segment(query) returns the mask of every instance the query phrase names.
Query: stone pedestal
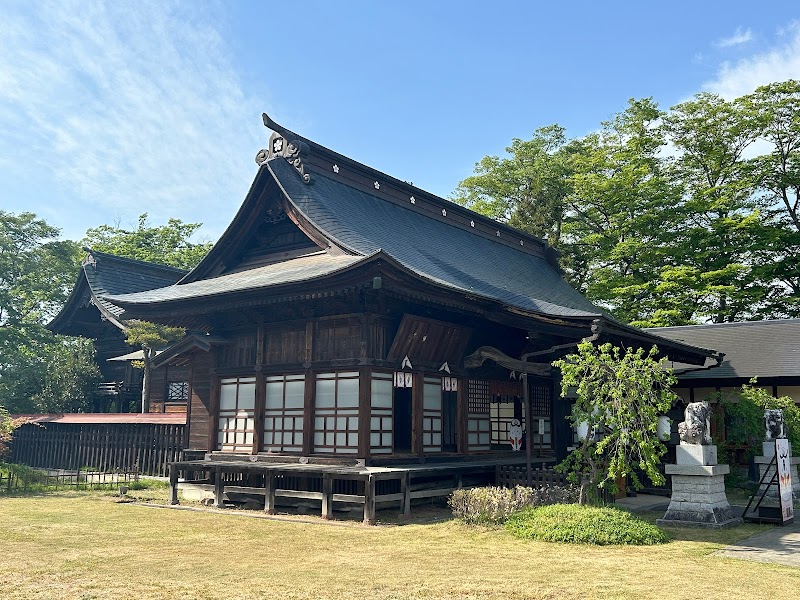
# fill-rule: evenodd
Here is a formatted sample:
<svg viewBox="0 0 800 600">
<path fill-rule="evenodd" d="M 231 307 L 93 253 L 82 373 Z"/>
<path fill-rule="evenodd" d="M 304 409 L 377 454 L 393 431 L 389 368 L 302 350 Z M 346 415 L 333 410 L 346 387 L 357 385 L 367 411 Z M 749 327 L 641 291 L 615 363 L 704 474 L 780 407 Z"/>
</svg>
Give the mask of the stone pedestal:
<svg viewBox="0 0 800 600">
<path fill-rule="evenodd" d="M 762 448 L 762 455 L 754 457 L 754 462 L 758 465 L 759 471 L 759 481 L 763 478 L 765 473 L 769 471 L 765 481 L 768 483 L 775 472 L 775 465 L 770 465 L 775 456 L 775 441 L 763 441 Z M 794 499 L 800 498 L 800 480 L 798 477 L 798 464 L 800 464 L 800 457 L 796 457 L 792 456 L 790 470 L 792 482 L 793 495 Z M 766 496 L 772 498 L 777 498 L 779 495 L 777 486 L 772 486 L 767 492 Z M 759 491 L 759 495 L 763 490 L 763 486 Z"/>
<path fill-rule="evenodd" d="M 668 509 L 663 518 L 656 521 L 660 525 L 687 525 L 709 527 L 720 527 L 740 522 L 739 518 L 734 515 L 725 492 L 724 475 L 730 472 L 729 465 L 716 465 L 716 446 L 682 443 L 676 449 L 677 465 L 665 465 L 665 472 L 672 477 L 672 495 Z"/>
</svg>

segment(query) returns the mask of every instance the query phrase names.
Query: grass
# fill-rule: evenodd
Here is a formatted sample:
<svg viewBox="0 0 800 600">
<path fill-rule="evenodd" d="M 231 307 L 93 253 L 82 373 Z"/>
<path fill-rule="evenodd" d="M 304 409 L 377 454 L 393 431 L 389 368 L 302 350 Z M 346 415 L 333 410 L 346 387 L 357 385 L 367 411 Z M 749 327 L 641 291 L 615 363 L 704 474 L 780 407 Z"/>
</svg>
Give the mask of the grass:
<svg viewBox="0 0 800 600">
<path fill-rule="evenodd" d="M 517 538 L 556 542 L 602 545 L 649 545 L 665 543 L 669 540 L 668 535 L 658 527 L 635 516 L 630 512 L 612 507 L 602 507 L 580 506 L 576 504 L 557 504 L 548 506 L 526 508 L 512 516 L 506 523 L 505 528 Z"/>
<path fill-rule="evenodd" d="M 670 529 L 673 542 L 658 546 L 591 547 L 518 540 L 501 529 L 469 528 L 451 519 L 429 524 L 369 527 L 353 523 L 335 525 L 243 518 L 234 511 L 181 511 L 147 508 L 138 503 L 122 503 L 110 493 L 77 492 L 27 497 L 0 498 L 0 595 L 5 599 L 54 598 L 282 598 L 576 598 L 774 598 L 776 580 L 785 590 L 800 586 L 800 569 L 726 559 L 712 554 L 723 545 L 763 531 L 765 526 L 747 525 L 721 530 Z M 163 489 L 136 492 L 160 495 Z M 644 514 L 649 521 L 661 514 Z"/>
</svg>

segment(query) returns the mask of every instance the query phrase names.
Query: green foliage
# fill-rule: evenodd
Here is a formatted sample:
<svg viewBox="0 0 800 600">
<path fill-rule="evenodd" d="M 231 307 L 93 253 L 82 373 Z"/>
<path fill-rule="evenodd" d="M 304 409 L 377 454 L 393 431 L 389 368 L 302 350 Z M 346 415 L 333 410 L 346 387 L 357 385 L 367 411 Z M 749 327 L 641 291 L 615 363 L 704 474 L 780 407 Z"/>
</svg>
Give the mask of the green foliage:
<svg viewBox="0 0 800 600">
<path fill-rule="evenodd" d="M 83 409 L 89 403 L 96 384 L 96 373 L 91 342 L 52 335 L 42 324 L 54 315 L 69 295 L 80 262 L 80 250 L 76 243 L 57 240 L 59 231 L 31 213 L 12 214 L 0 211 L 0 401 L 13 413 L 52 412 Z"/>
<path fill-rule="evenodd" d="M 129 231 L 118 226 L 103 225 L 88 230 L 82 244 L 95 250 L 125 257 L 189 270 L 198 264 L 211 248 L 211 242 L 194 243 L 189 240 L 202 224 L 196 223 L 184 223 L 178 219 L 169 219 L 166 225 L 158 226 L 150 226 L 147 220 L 148 214 L 140 215 L 137 227 Z"/>
<path fill-rule="evenodd" d="M 535 131 L 531 141 L 514 140 L 506 150 L 510 158 L 487 156 L 476 165 L 476 174 L 461 182 L 455 192 L 453 200 L 478 212 L 505 222 L 543 238 L 547 238 L 552 246 L 558 246 L 566 208 L 565 203 L 570 190 L 570 155 L 577 149 L 567 146 L 564 129 L 556 124 Z"/>
<path fill-rule="evenodd" d="M 144 371 L 143 376 L 142 399 L 141 406 L 143 413 L 149 412 L 150 384 L 152 368 L 152 361 L 158 349 L 163 347 L 171 341 L 178 340 L 186 334 L 184 329 L 157 324 L 145 321 L 133 320 L 125 322 L 126 332 L 126 342 L 131 345 L 141 346 L 143 354 L 143 359 L 140 364 Z"/>
<path fill-rule="evenodd" d="M 497 525 L 503 523 L 514 513 L 526 507 L 560 503 L 576 502 L 578 498 L 578 489 L 572 486 L 543 485 L 535 487 L 516 486 L 512 489 L 500 487 L 485 487 L 455 490 L 450 496 L 449 503 L 455 517 L 471 525 Z"/>
<path fill-rule="evenodd" d="M 643 487 L 636 470 L 642 471 L 655 485 L 663 484 L 664 479 L 657 467 L 666 450 L 657 433 L 659 415 L 666 414 L 677 398 L 670 388 L 677 381 L 672 371 L 664 366 L 665 358 L 658 359 L 658 349 L 654 346 L 647 354 L 643 349 L 621 348 L 607 343 L 597 346 L 588 341 L 578 345 L 578 352 L 553 363 L 561 372 L 562 396 L 566 396 L 573 387 L 578 395 L 570 419 L 574 427 L 583 422 L 588 425 L 589 434 L 558 468 L 568 473 L 572 481 L 580 481 L 586 491 L 602 487 L 617 493 L 617 479 L 629 479 L 636 489 Z"/>
<path fill-rule="evenodd" d="M 654 545 L 668 542 L 669 538 L 661 529 L 636 517 L 629 512 L 609 507 L 590 507 L 573 504 L 569 505 L 555 504 L 555 505 L 524 509 L 507 520 L 505 527 L 514 536 L 523 539 L 579 544 L 604 545 Z"/>
<path fill-rule="evenodd" d="M 560 263 L 571 283 L 599 305 L 607 308 L 620 319 L 641 326 L 671 326 L 703 321 L 721 322 L 800 315 L 800 268 L 796 259 L 800 244 L 800 82 L 793 80 L 760 87 L 754 93 L 729 101 L 705 92 L 664 112 L 650 99 L 630 100 L 627 107 L 593 133 L 571 140 L 557 124 L 537 130 L 529 141 L 515 139 L 504 157 L 487 156 L 476 165 L 475 174 L 460 183 L 454 194 L 454 200 L 486 215 L 547 238 L 561 253 Z M 768 150 L 750 158 L 754 148 Z"/>
<path fill-rule="evenodd" d="M 800 409 L 793 399 L 787 396 L 776 398 L 764 389 L 755 387 L 756 380 L 752 380 L 750 385 L 744 385 L 737 393 L 718 393 L 714 394 L 718 400 L 722 418 L 725 424 L 725 443 L 737 446 L 746 446 L 746 462 L 761 451 L 761 445 L 765 436 L 765 426 L 764 409 L 782 409 L 788 439 L 794 448 L 800 448 Z"/>
<path fill-rule="evenodd" d="M 10 417 L 6 409 L 2 406 L 0 406 L 0 459 L 8 453 L 9 449 L 9 444 L 11 441 L 13 436 L 13 432 L 17 425 Z"/>
<path fill-rule="evenodd" d="M 136 345 L 152 349 L 161 348 L 169 342 L 179 339 L 185 334 L 185 330 L 181 328 L 170 327 L 145 321 L 135 320 L 125 322 L 126 330 L 126 342 L 132 345 Z"/>
</svg>

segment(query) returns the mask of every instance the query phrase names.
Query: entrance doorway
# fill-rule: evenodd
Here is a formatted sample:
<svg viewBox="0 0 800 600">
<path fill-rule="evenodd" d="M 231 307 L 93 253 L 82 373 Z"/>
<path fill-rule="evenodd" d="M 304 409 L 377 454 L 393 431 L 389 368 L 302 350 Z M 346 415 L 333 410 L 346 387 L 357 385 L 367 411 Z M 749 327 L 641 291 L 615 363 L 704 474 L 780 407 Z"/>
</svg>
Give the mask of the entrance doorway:
<svg viewBox="0 0 800 600">
<path fill-rule="evenodd" d="M 410 453 L 412 449 L 412 388 L 394 388 L 393 405 L 393 437 L 394 441 L 393 448 L 394 453 Z"/>
<path fill-rule="evenodd" d="M 442 451 L 447 452 L 455 452 L 457 449 L 457 392 L 447 391 L 442 393 Z"/>
</svg>

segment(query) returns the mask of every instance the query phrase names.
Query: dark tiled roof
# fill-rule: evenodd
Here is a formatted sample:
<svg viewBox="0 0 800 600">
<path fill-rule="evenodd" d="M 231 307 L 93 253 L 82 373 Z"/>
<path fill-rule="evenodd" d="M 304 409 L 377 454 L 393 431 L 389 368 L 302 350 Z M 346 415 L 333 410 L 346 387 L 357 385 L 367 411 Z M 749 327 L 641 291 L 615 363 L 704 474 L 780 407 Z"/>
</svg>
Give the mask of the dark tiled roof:
<svg viewBox="0 0 800 600">
<path fill-rule="evenodd" d="M 203 297 L 268 287 L 274 285 L 304 281 L 327 275 L 346 268 L 365 259 L 361 256 L 335 255 L 322 251 L 314 254 L 219 276 L 190 283 L 177 285 L 127 295 L 123 298 L 127 302 L 161 302 Z"/>
<path fill-rule="evenodd" d="M 96 302 L 100 303 L 107 311 L 116 316 L 122 315 L 123 310 L 104 298 L 105 296 L 126 294 L 145 291 L 172 285 L 186 274 L 185 270 L 117 256 L 92 250 L 83 265 L 83 270 Z"/>
<path fill-rule="evenodd" d="M 715 349 L 726 354 L 722 364 L 712 370 L 688 372 L 679 376 L 682 380 L 714 378 L 733 378 L 740 379 L 800 376 L 800 319 L 760 321 L 658 328 L 651 328 L 647 330 L 668 339 L 681 341 L 692 345 Z M 676 364 L 676 371 L 681 367 Z"/>
<path fill-rule="evenodd" d="M 317 227 L 336 243 L 362 255 L 369 255 L 382 250 L 409 270 L 443 285 L 523 309 L 554 316 L 600 316 L 602 312 L 562 279 L 558 272 L 543 259 L 443 222 L 317 173 L 312 186 L 304 184 L 292 167 L 284 159 L 272 159 L 268 166 L 292 203 Z"/>
<path fill-rule="evenodd" d="M 336 256 L 324 253 L 168 287 L 120 297 L 119 301 L 132 304 L 183 300 L 301 281 L 332 273 L 381 252 L 420 277 L 455 290 L 498 301 L 513 307 L 551 316 L 576 317 L 601 316 L 602 312 L 562 279 L 558 272 L 543 258 L 473 233 L 323 175 L 315 172 L 313 185 L 306 185 L 285 159 L 279 158 L 267 162 L 268 168 L 292 205 L 323 235 L 352 256 Z M 109 294 L 111 302 L 117 300 L 114 294 Z"/>
<path fill-rule="evenodd" d="M 187 273 L 183 270 L 86 249 L 88 254 L 82 265 L 75 285 L 65 305 L 58 314 L 47 326 L 51 331 L 73 335 L 83 335 L 80 327 L 73 327 L 72 319 L 76 312 L 89 301 L 93 302 L 104 317 L 121 327 L 116 319 L 122 314 L 123 310 L 106 299 L 106 295 L 130 293 L 172 285 Z"/>
</svg>

